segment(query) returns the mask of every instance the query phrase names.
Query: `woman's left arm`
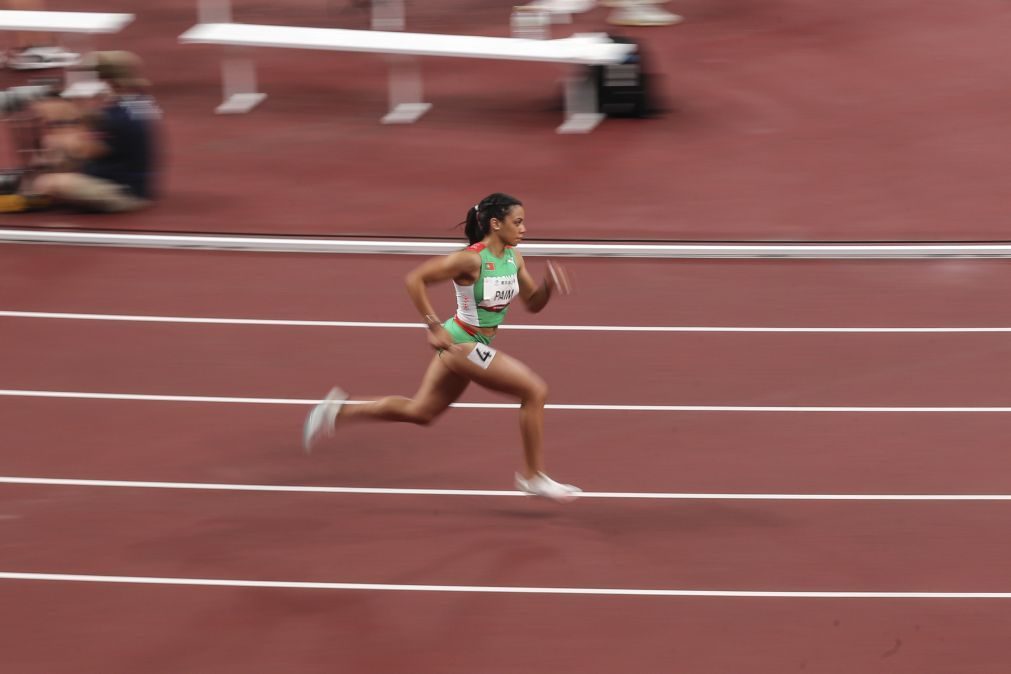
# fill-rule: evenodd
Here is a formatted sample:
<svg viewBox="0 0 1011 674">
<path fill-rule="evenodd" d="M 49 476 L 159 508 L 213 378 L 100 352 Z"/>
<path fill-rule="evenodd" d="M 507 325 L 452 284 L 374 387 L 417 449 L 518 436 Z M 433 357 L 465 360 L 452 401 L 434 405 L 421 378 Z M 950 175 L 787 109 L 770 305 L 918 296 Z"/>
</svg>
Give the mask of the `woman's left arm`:
<svg viewBox="0 0 1011 674">
<path fill-rule="evenodd" d="M 547 260 L 547 272 L 542 283 L 538 286 L 527 269 L 521 255 L 518 251 L 514 251 L 518 272 L 518 278 L 521 298 L 529 311 L 535 313 L 541 311 L 547 304 L 553 293 L 569 294 L 571 290 L 566 273 L 560 265 Z"/>
</svg>

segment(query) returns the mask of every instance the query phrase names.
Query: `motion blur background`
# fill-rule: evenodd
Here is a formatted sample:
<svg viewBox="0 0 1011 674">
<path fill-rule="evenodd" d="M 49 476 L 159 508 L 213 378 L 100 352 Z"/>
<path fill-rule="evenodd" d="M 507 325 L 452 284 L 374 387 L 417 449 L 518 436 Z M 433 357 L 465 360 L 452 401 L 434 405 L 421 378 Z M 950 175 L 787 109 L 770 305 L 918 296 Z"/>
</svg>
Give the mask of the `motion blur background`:
<svg viewBox="0 0 1011 674">
<path fill-rule="evenodd" d="M 112 217 L 46 213 L 4 214 L 1 221 L 15 226 L 74 226 L 147 230 L 450 237 L 468 205 L 490 191 L 506 190 L 527 202 L 531 239 L 865 241 L 1006 239 L 1006 177 L 1011 164 L 1006 90 L 1011 70 L 1007 37 L 1011 20 L 1007 4 L 988 0 L 948 3 L 905 0 L 676 0 L 664 6 L 685 19 L 675 26 L 618 27 L 605 22 L 613 10 L 600 5 L 552 28 L 552 36 L 603 30 L 633 38 L 643 47 L 663 113 L 652 119 L 609 119 L 588 135 L 557 135 L 562 106 L 560 79 L 568 70 L 551 64 L 444 58 L 421 59 L 426 96 L 434 108 L 414 125 L 381 125 L 387 102 L 387 61 L 380 55 L 279 49 L 253 50 L 265 102 L 247 115 L 218 116 L 222 48 L 178 43 L 178 36 L 197 22 L 196 0 L 102 1 L 50 0 L 49 10 L 128 12 L 137 16 L 123 32 L 94 38 L 94 48 L 131 50 L 141 56 L 165 117 L 165 180 L 162 200 L 149 211 Z M 494 0 L 407 0 L 407 31 L 508 36 L 513 3 Z M 369 7 L 349 0 L 233 1 L 234 21 L 299 26 L 369 28 Z M 7 70 L 0 74 L 0 86 L 24 83 L 29 74 Z"/>
</svg>

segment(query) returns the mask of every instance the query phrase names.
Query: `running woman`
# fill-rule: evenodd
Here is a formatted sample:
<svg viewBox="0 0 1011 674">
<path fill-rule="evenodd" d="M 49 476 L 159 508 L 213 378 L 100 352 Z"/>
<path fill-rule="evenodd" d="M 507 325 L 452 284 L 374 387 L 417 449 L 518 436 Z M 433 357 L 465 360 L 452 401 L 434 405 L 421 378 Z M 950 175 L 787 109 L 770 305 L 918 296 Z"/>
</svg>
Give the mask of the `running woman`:
<svg viewBox="0 0 1011 674">
<path fill-rule="evenodd" d="M 522 362 L 491 346 L 512 300 L 519 297 L 533 314 L 542 310 L 554 293 L 568 294 L 570 287 L 562 267 L 548 263 L 548 274 L 539 287 L 526 269 L 522 255 L 515 249 L 526 232 L 524 207 L 517 198 L 497 192 L 484 198 L 468 211 L 463 227 L 470 246 L 449 255 L 430 259 L 407 275 L 406 284 L 410 298 L 428 327 L 427 340 L 436 352 L 414 398 L 391 396 L 356 405 L 344 405 L 348 395 L 338 387 L 331 390 L 323 401 L 312 408 L 304 424 L 303 441 L 307 452 L 322 438 L 334 435 L 336 425 L 356 420 L 386 420 L 428 425 L 444 412 L 472 382 L 491 390 L 513 396 L 520 401 L 519 421 L 526 469 L 515 476 L 516 487 L 525 493 L 567 503 L 581 492 L 575 486 L 558 483 L 545 474 L 542 448 L 544 407 L 548 391 L 546 383 Z M 427 295 L 427 286 L 452 279 L 457 297 L 457 314 L 444 322 L 437 317 Z"/>
</svg>

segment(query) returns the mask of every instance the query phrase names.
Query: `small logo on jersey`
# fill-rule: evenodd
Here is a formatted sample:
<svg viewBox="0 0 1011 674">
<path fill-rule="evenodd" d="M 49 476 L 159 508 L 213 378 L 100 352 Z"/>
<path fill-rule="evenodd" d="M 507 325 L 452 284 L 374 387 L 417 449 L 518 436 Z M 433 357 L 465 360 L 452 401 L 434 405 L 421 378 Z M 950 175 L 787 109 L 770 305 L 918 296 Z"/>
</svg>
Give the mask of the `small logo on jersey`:
<svg viewBox="0 0 1011 674">
<path fill-rule="evenodd" d="M 495 266 L 493 262 L 487 262 L 486 265 L 486 269 L 490 271 L 494 271 L 495 270 Z"/>
</svg>

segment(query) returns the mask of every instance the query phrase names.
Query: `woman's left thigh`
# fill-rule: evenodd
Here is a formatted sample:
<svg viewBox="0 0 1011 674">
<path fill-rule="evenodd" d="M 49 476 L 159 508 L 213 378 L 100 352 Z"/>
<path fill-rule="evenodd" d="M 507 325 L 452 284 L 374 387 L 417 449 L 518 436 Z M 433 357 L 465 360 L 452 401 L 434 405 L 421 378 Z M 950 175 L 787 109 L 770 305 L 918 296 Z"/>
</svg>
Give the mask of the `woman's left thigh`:
<svg viewBox="0 0 1011 674">
<path fill-rule="evenodd" d="M 463 344 L 443 354 L 443 360 L 452 371 L 488 389 L 509 394 L 521 399 L 546 396 L 547 387 L 543 379 L 521 361 L 493 347 L 482 344 Z"/>
</svg>

